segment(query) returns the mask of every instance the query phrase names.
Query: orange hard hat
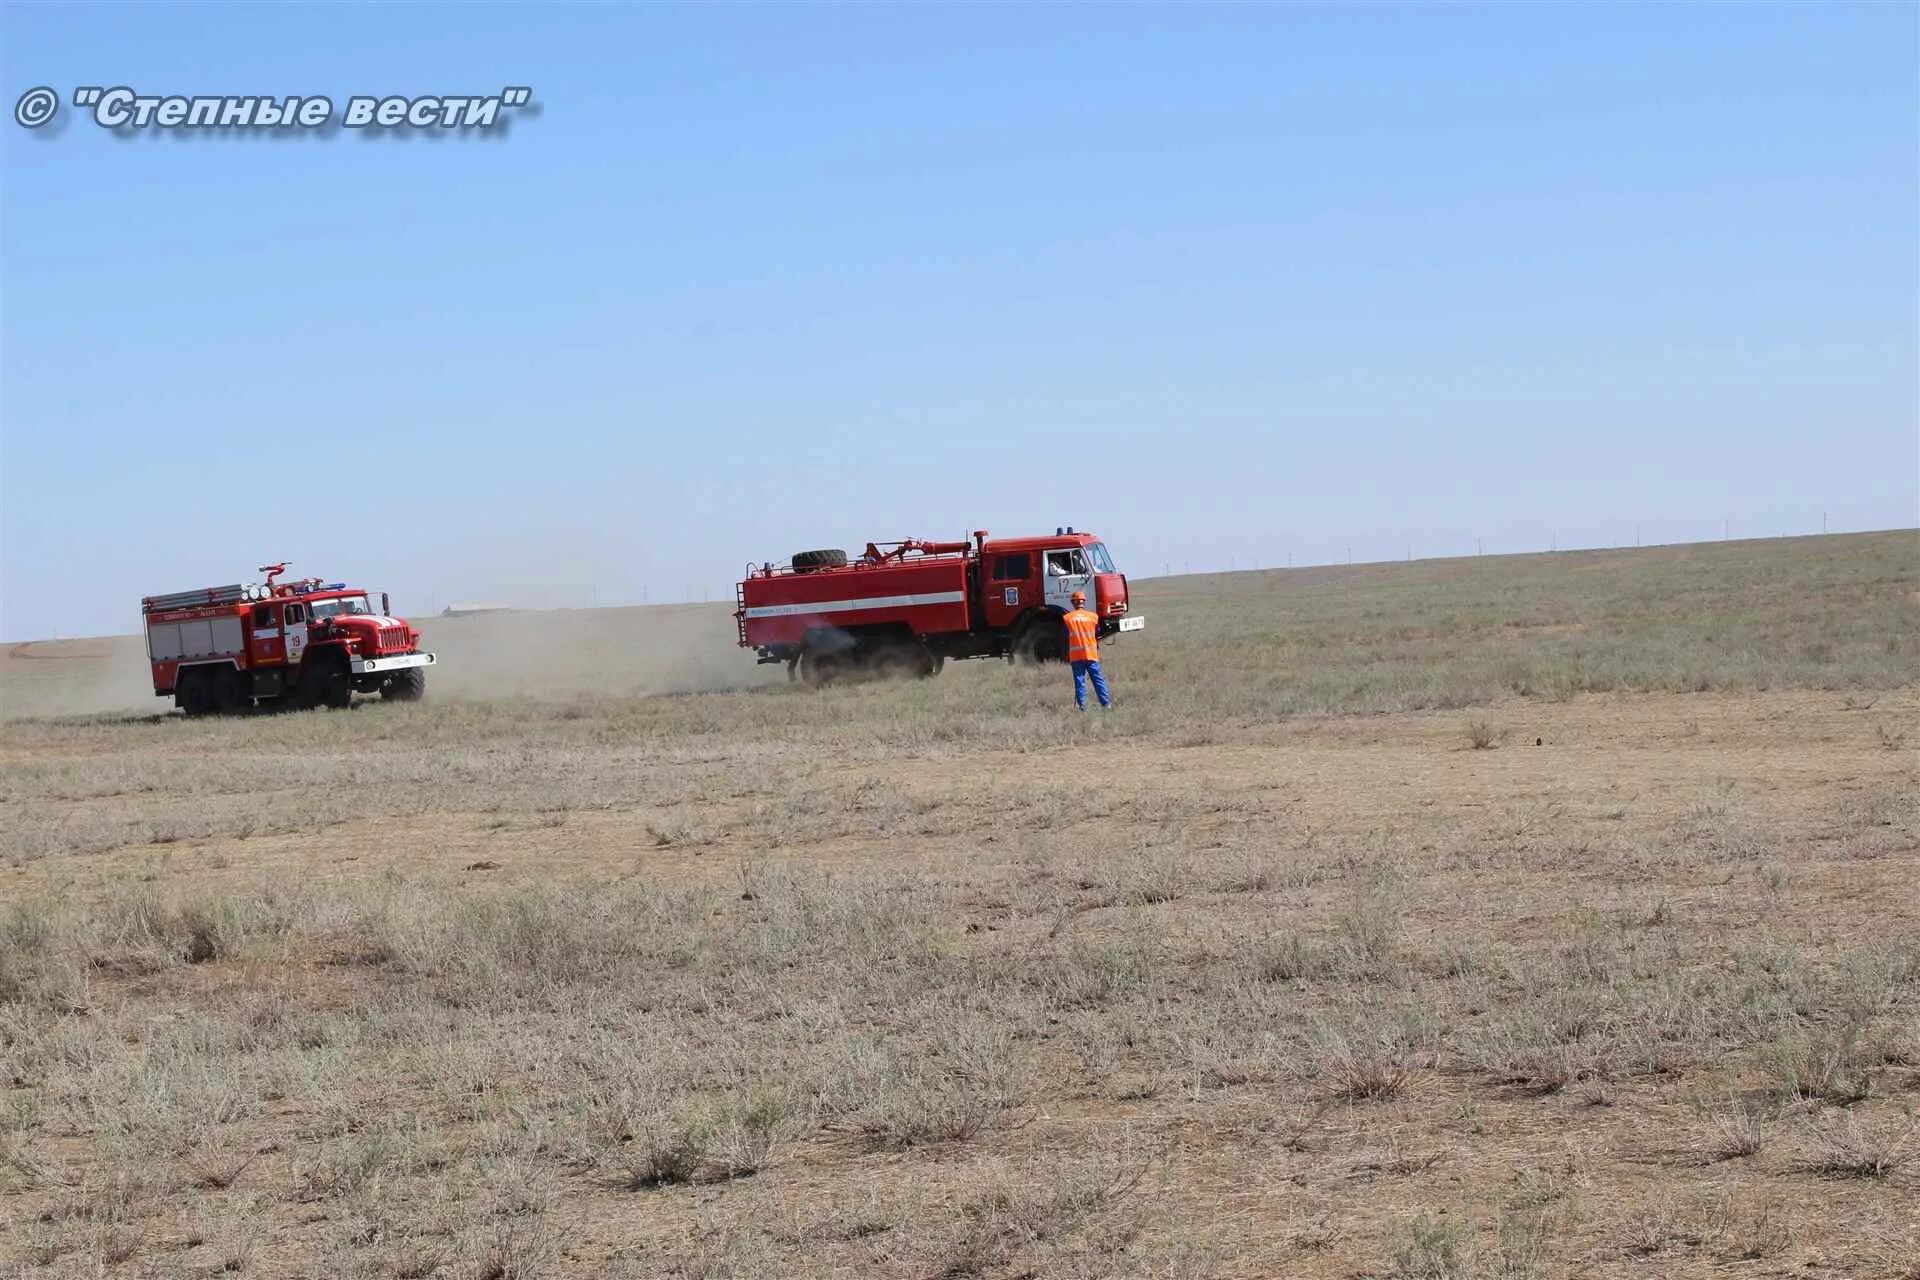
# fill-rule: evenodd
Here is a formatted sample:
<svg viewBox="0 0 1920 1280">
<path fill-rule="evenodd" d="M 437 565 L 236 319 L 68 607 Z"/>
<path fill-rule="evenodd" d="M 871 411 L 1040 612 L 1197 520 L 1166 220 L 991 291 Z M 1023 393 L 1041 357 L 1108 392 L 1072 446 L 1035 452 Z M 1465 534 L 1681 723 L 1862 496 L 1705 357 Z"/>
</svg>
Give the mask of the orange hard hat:
<svg viewBox="0 0 1920 1280">
<path fill-rule="evenodd" d="M 1071 593 L 1071 601 L 1076 604 L 1084 604 L 1086 600 L 1086 596 L 1084 592 L 1077 590 Z"/>
</svg>

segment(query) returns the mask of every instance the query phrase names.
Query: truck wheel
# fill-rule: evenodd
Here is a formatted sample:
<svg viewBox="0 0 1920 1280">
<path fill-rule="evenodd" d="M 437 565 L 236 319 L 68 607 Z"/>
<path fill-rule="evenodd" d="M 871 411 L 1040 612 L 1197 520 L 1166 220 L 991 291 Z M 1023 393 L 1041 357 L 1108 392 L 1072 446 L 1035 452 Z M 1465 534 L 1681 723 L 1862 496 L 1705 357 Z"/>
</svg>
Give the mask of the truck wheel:
<svg viewBox="0 0 1920 1280">
<path fill-rule="evenodd" d="M 1064 623 L 1059 616 L 1050 614 L 1031 619 L 1014 638 L 1011 656 L 1023 665 L 1064 662 L 1066 658 L 1066 636 Z"/>
<path fill-rule="evenodd" d="M 923 641 L 912 644 L 909 651 L 910 659 L 909 674 L 916 679 L 928 679 L 938 672 L 940 660 L 930 650 Z"/>
<path fill-rule="evenodd" d="M 301 701 L 307 706 L 322 705 L 337 709 L 349 707 L 352 697 L 352 676 L 345 656 L 336 650 L 331 654 L 314 655 L 309 650 L 308 665 L 301 678 L 303 689 Z"/>
<path fill-rule="evenodd" d="M 247 705 L 248 701 L 243 692 L 242 678 L 239 671 L 232 667 L 222 667 L 215 671 L 212 684 L 212 696 L 217 710 L 223 713 L 236 713 Z"/>
<path fill-rule="evenodd" d="M 177 675 L 175 690 L 176 705 L 186 716 L 195 717 L 205 715 L 215 710 L 213 692 L 204 669 L 195 667 Z"/>
<path fill-rule="evenodd" d="M 820 549 L 794 553 L 790 561 L 795 572 L 812 572 L 820 569 L 844 567 L 848 562 L 847 552 L 840 549 Z"/>
<path fill-rule="evenodd" d="M 925 678 L 933 673 L 934 658 L 923 642 L 916 640 L 897 640 L 884 644 L 875 651 L 869 664 L 873 673 L 883 679 Z"/>
<path fill-rule="evenodd" d="M 409 668 L 397 672 L 390 678 L 381 691 L 383 700 L 401 702 L 413 702 L 423 699 L 425 686 L 425 670 L 420 668 Z"/>
<path fill-rule="evenodd" d="M 844 675 L 848 667 L 846 659 L 840 654 L 821 651 L 808 651 L 800 657 L 800 672 L 802 681 L 812 687 L 818 687 L 835 682 Z"/>
</svg>

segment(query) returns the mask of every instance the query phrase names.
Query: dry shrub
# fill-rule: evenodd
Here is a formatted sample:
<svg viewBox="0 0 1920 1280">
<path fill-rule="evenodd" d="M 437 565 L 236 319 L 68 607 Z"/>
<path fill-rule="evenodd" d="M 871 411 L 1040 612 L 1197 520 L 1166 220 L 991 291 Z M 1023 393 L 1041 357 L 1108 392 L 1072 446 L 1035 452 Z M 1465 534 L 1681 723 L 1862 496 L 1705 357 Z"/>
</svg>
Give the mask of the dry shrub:
<svg viewBox="0 0 1920 1280">
<path fill-rule="evenodd" d="M 983 1275 L 1009 1264 L 1017 1250 L 1073 1238 L 1097 1218 L 1102 1221 L 1104 1238 L 1096 1248 L 1110 1248 L 1116 1236 L 1123 1238 L 1136 1228 L 1133 1222 L 1114 1223 L 1113 1210 L 1131 1197 L 1148 1165 L 1121 1155 L 1056 1166 L 1042 1184 L 1015 1179 L 1003 1168 L 988 1175 L 986 1186 L 973 1194 L 960 1206 L 957 1223 L 937 1246 L 931 1275 L 949 1280 Z M 1077 1247 L 1064 1251 L 1068 1257 L 1084 1257 L 1093 1250 Z"/>
<path fill-rule="evenodd" d="M 1791 1225 L 1780 1205 L 1771 1199 L 1763 1199 L 1760 1203 L 1737 1213 L 1730 1213 L 1720 1233 L 1719 1256 L 1732 1261 L 1756 1261 L 1774 1257 L 1784 1252 L 1792 1244 L 1793 1234 Z"/>
<path fill-rule="evenodd" d="M 1422 1213 L 1406 1226 L 1392 1251 L 1390 1275 L 1399 1280 L 1464 1280 L 1472 1273 L 1465 1246 L 1466 1232 L 1461 1226 Z"/>
<path fill-rule="evenodd" d="M 1518 1201 L 1503 1204 L 1496 1214 L 1493 1249 L 1482 1271 L 1499 1280 L 1532 1280 L 1547 1273 L 1552 1251 L 1552 1238 L 1560 1221 L 1551 1209 L 1543 1205 Z"/>
<path fill-rule="evenodd" d="M 1050 1002 L 1063 1009 L 1102 1008 L 1146 992 L 1152 984 L 1159 962 L 1159 942 L 1149 933 L 1137 933 L 1117 940 L 1088 943 L 1076 942 L 1052 956 L 1039 973 L 1040 986 Z"/>
<path fill-rule="evenodd" d="M 205 1150 L 190 1157 L 186 1162 L 193 1185 L 201 1189 L 222 1190 L 230 1188 L 257 1158 L 257 1153 L 250 1151 L 237 1153 L 229 1151 Z"/>
<path fill-rule="evenodd" d="M 1323 875 L 1321 869 L 1304 861 L 1306 854 L 1304 850 L 1285 849 L 1270 844 L 1236 850 L 1221 859 L 1211 885 L 1215 891 L 1225 893 L 1265 893 L 1286 889 L 1303 888 L 1317 882 Z"/>
<path fill-rule="evenodd" d="M 998 1088 L 958 1073 L 913 1071 L 888 1090 L 858 1117 L 859 1127 L 875 1145 L 887 1149 L 901 1149 L 939 1143 L 968 1141 L 982 1133 L 1008 1108 L 1008 1100 Z"/>
<path fill-rule="evenodd" d="M 1404 908 L 1401 872 L 1390 864 L 1380 863 L 1366 869 L 1342 910 L 1335 917 L 1336 938 L 1332 947 L 1338 969 L 1348 976 L 1378 981 L 1396 976 L 1400 965 L 1401 930 Z"/>
<path fill-rule="evenodd" d="M 377 1196 L 388 1175 L 405 1167 L 417 1144 L 417 1133 L 398 1123 L 386 1123 L 340 1137 L 322 1150 L 320 1157 L 305 1169 L 300 1179 L 303 1198 L 322 1199 L 355 1196 Z"/>
<path fill-rule="evenodd" d="M 614 1157 L 626 1173 L 626 1184 L 634 1189 L 725 1180 L 750 1176 L 763 1169 L 792 1130 L 793 1112 L 786 1100 L 772 1093 L 761 1093 L 720 1105 L 683 1103 L 673 1107 L 659 1102 L 625 1102 L 620 1114 Z"/>
<path fill-rule="evenodd" d="M 701 1116 L 673 1116 L 663 1112 L 637 1119 L 618 1157 L 627 1172 L 628 1185 L 636 1189 L 688 1183 L 700 1180 L 706 1169 L 712 1134 L 710 1122 Z"/>
<path fill-rule="evenodd" d="M 1576 1083 L 1605 1079 L 1605 1047 L 1585 1040 L 1558 1040 L 1550 1027 L 1522 1016 L 1499 1023 L 1472 1039 L 1469 1054 L 1471 1063 L 1502 1081 L 1540 1093 L 1556 1093 Z"/>
<path fill-rule="evenodd" d="M 561 1237 L 557 1226 L 542 1215 L 499 1216 L 478 1232 L 479 1239 L 472 1248 L 471 1273 L 475 1280 L 540 1280 L 550 1273 L 561 1248 Z"/>
<path fill-rule="evenodd" d="M 1169 848 L 1143 844 L 1119 861 L 1112 871 L 1119 901 L 1136 906 L 1152 905 L 1176 901 L 1192 892 L 1198 880 L 1198 872 L 1190 855 L 1179 845 Z"/>
<path fill-rule="evenodd" d="M 866 1068 L 865 1100 L 852 1117 L 857 1128 L 877 1147 L 889 1150 L 968 1140 L 978 1136 L 1024 1099 L 1027 1087 L 1025 1055 L 1007 1028 L 977 1017 L 963 1017 L 932 1033 L 928 1041 L 908 1052 L 884 1048 Z"/>
<path fill-rule="evenodd" d="M 792 1110 L 784 1099 L 769 1094 L 723 1113 L 711 1143 L 713 1166 L 722 1177 L 735 1178 L 753 1175 L 766 1167 L 779 1143 L 783 1141 L 792 1122 Z"/>
<path fill-rule="evenodd" d="M 1851 1020 L 1841 1025 L 1785 1034 L 1773 1041 L 1763 1053 L 1762 1063 L 1781 1095 L 1795 1099 L 1849 1105 L 1871 1096 L 1879 1064 L 1861 1025 Z"/>
<path fill-rule="evenodd" d="M 1350 1026 L 1342 1028 L 1323 1027 L 1316 1046 L 1315 1065 L 1318 1076 L 1329 1084 L 1335 1096 L 1356 1101 L 1382 1101 L 1398 1097 L 1414 1074 L 1403 1044 L 1390 1032 L 1378 1026 Z"/>
<path fill-rule="evenodd" d="M 149 890 L 142 890 L 109 903 L 98 919 L 98 942 L 107 963 L 155 968 L 242 957 L 254 943 L 289 933 L 296 925 L 301 908 L 298 902 L 272 894 L 180 900 Z"/>
<path fill-rule="evenodd" d="M 1870 1121 L 1848 1111 L 1832 1121 L 1809 1120 L 1805 1125 L 1802 1134 L 1811 1153 L 1804 1167 L 1827 1175 L 1885 1179 L 1914 1159 L 1920 1151 L 1920 1123 L 1911 1114 Z"/>
<path fill-rule="evenodd" d="M 123 1264 L 138 1254 L 145 1241 L 144 1221 L 153 1213 L 153 1190 L 137 1172 L 120 1172 L 100 1181 L 87 1181 L 72 1189 L 71 1198 L 56 1202 L 40 1214 L 28 1243 L 30 1253 L 45 1265 L 64 1254 L 85 1252 L 91 1258 L 95 1272 Z"/>
<path fill-rule="evenodd" d="M 89 966 L 83 948 L 73 934 L 75 924 L 55 902 L 44 899 L 11 902 L 0 917 L 0 1008 L 17 1005 L 71 1013 L 86 1009 L 90 1002 Z"/>
<path fill-rule="evenodd" d="M 1633 1208 L 1621 1224 L 1621 1246 L 1629 1255 L 1644 1256 L 1656 1254 L 1674 1245 L 1695 1243 L 1699 1238 L 1685 1221 L 1680 1206 L 1669 1199 L 1643 1203 Z"/>
<path fill-rule="evenodd" d="M 1334 957 L 1323 949 L 1295 934 L 1281 935 L 1263 935 L 1243 940 L 1235 948 L 1234 963 L 1255 981 L 1265 983 L 1329 977 L 1337 969 Z"/>
<path fill-rule="evenodd" d="M 1765 1147 L 1774 1113 L 1736 1098 L 1730 1098 L 1724 1106 L 1710 1113 L 1706 1118 L 1705 1133 L 1699 1144 L 1705 1159 L 1720 1161 L 1753 1156 Z"/>
</svg>

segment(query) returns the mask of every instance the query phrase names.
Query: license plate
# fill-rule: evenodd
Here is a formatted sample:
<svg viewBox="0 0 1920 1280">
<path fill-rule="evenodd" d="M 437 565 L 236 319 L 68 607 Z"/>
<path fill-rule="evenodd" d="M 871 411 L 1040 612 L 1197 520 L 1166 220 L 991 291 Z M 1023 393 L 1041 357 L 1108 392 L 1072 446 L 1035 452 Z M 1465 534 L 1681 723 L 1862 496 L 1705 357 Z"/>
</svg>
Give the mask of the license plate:
<svg viewBox="0 0 1920 1280">
<path fill-rule="evenodd" d="M 1119 621 L 1118 628 L 1119 632 L 1126 632 L 1143 630 L 1146 624 L 1145 616 L 1124 617 Z"/>
</svg>

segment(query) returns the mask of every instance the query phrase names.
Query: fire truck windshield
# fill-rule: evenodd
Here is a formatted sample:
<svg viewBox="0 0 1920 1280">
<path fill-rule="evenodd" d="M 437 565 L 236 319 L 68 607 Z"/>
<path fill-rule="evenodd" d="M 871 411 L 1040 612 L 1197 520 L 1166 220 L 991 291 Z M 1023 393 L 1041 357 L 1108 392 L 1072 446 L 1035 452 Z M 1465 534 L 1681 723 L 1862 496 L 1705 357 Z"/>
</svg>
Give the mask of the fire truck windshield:
<svg viewBox="0 0 1920 1280">
<path fill-rule="evenodd" d="M 357 595 L 309 602 L 313 619 L 318 619 L 342 615 L 368 615 L 373 613 L 365 596 Z"/>
<path fill-rule="evenodd" d="M 1102 542 L 1091 543 L 1087 548 L 1097 572 L 1110 574 L 1116 572 L 1115 566 Z"/>
</svg>

